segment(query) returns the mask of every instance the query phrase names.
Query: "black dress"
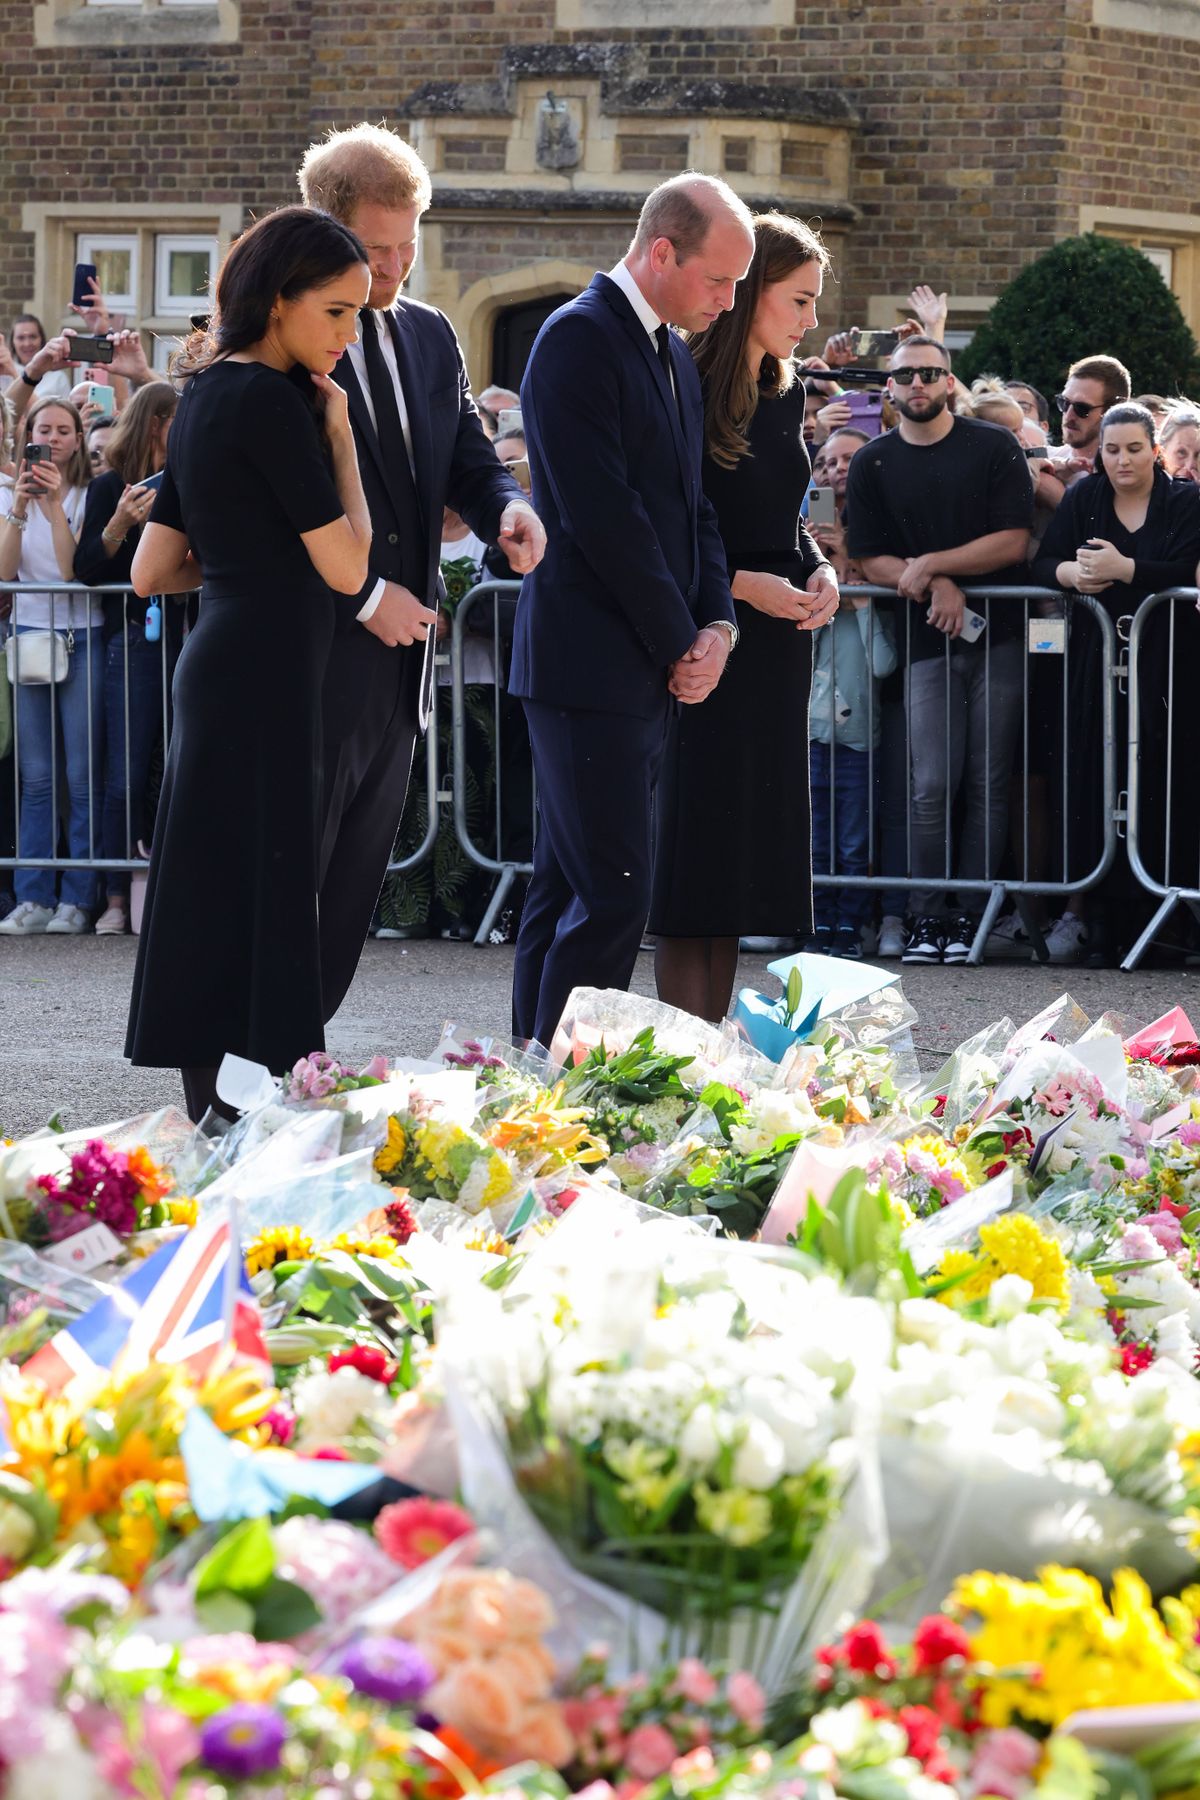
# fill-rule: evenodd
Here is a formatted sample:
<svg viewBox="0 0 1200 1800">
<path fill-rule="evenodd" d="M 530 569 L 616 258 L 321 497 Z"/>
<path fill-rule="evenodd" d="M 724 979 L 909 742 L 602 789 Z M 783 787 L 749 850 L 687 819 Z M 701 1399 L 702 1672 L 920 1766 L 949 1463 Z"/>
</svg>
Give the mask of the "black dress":
<svg viewBox="0 0 1200 1800">
<path fill-rule="evenodd" d="M 808 713 L 812 668 L 812 635 L 738 600 L 736 610 L 740 639 L 714 692 L 700 704 L 680 706 L 672 725 L 656 794 L 656 846 L 650 932 L 667 937 L 807 934 L 812 928 L 811 844 Z M 804 387 L 798 380 L 785 395 L 761 399 L 748 431 L 751 453 L 728 470 L 704 456 L 703 486 L 717 513 L 731 577 L 737 569 L 777 573 L 802 588 L 823 557 L 798 517 L 811 472 L 803 437 Z"/>
<path fill-rule="evenodd" d="M 286 375 L 260 364 L 223 361 L 190 379 L 172 428 L 166 469 L 151 519 L 185 533 L 204 576 L 198 622 L 183 648 L 174 679 L 174 728 L 158 812 L 125 1052 L 137 1065 L 211 1068 L 231 1051 L 281 1071 L 324 1041 L 317 925 L 318 849 L 321 812 L 321 692 L 337 601 L 312 565 L 299 534 L 327 525 L 344 514 L 329 468 L 305 372 Z"/>
</svg>

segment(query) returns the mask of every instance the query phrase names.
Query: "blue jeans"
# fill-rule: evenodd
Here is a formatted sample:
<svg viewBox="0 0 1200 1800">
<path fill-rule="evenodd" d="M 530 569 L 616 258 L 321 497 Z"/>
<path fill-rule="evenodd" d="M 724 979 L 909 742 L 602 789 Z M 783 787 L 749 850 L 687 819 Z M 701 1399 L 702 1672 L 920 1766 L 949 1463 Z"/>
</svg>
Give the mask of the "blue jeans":
<svg viewBox="0 0 1200 1800">
<path fill-rule="evenodd" d="M 57 856 L 56 828 L 61 834 L 61 820 L 54 791 L 56 777 L 60 788 L 64 771 L 68 793 L 67 844 L 69 856 L 82 861 L 100 854 L 100 785 L 103 745 L 103 712 L 102 689 L 104 647 L 99 626 L 77 631 L 66 677 L 57 684 L 17 684 L 13 690 L 16 703 L 16 751 L 20 785 L 19 856 L 26 861 Z M 53 869 L 25 867 L 15 871 L 14 890 L 18 903 L 29 902 L 52 908 L 56 905 L 56 877 Z M 60 901 L 94 912 L 98 885 L 95 873 L 85 868 L 63 871 Z M 18 634 L 37 628 L 17 626 Z"/>
<path fill-rule="evenodd" d="M 130 621 L 123 631 L 112 634 L 105 647 L 103 693 L 106 750 L 101 851 L 105 858 L 133 858 L 143 829 L 144 802 L 152 757 L 163 717 L 163 657 L 173 660 L 165 640 L 148 644 L 142 625 Z M 103 876 L 108 895 L 127 897 L 130 889 L 130 873 L 109 870 Z M 128 638 L 128 756 L 126 752 L 126 631 Z"/>
<path fill-rule="evenodd" d="M 814 874 L 866 875 L 869 871 L 869 784 L 871 760 L 866 752 L 813 740 L 810 744 L 810 771 Z M 831 927 L 848 926 L 857 931 L 868 917 L 872 892 L 865 888 L 818 885 L 814 887 L 814 925 Z M 833 859 L 831 863 L 831 793 L 833 801 Z"/>
</svg>

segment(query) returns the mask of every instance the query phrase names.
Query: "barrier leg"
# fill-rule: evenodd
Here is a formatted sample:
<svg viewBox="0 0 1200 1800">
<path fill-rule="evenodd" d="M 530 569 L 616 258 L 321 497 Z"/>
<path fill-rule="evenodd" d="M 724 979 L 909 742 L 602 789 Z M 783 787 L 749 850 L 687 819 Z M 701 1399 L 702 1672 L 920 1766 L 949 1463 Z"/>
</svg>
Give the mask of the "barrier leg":
<svg viewBox="0 0 1200 1800">
<path fill-rule="evenodd" d="M 1031 942 L 1036 960 L 1043 965 L 1049 961 L 1049 955 L 1044 935 L 1035 918 L 1028 896 L 1023 894 L 1016 897 L 1016 908 L 1026 933 Z"/>
<path fill-rule="evenodd" d="M 978 927 L 973 940 L 967 962 L 971 965 L 979 965 L 982 961 L 987 940 L 999 914 L 1006 891 L 1001 883 L 991 889 Z"/>
<path fill-rule="evenodd" d="M 476 946 L 487 945 L 491 930 L 515 881 L 516 871 L 512 865 L 506 865 L 501 874 L 473 940 Z"/>
<path fill-rule="evenodd" d="M 1155 937 L 1159 929 L 1170 916 L 1179 900 L 1179 889 L 1173 889 L 1163 899 L 1159 908 L 1129 951 L 1120 966 L 1123 971 L 1130 972 L 1136 968 Z"/>
</svg>

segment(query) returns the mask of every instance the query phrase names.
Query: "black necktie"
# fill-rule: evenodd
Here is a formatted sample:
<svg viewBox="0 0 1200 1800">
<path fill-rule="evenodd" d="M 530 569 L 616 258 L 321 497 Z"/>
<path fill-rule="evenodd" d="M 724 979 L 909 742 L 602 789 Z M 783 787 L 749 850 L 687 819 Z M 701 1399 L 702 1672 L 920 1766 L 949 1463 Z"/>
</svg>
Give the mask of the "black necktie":
<svg viewBox="0 0 1200 1800">
<path fill-rule="evenodd" d="M 374 310 L 363 308 L 359 314 L 364 356 L 378 439 L 383 456 L 390 491 L 402 523 L 412 528 L 407 532 L 405 583 L 422 598 L 426 577 L 423 552 L 424 533 L 413 473 L 401 421 L 394 380 L 383 354 Z M 415 567 L 407 567 L 411 558 Z"/>
<path fill-rule="evenodd" d="M 677 410 L 679 406 L 678 390 L 674 381 L 670 348 L 670 329 L 666 323 L 660 323 L 655 332 L 658 356 L 674 398 Z"/>
</svg>

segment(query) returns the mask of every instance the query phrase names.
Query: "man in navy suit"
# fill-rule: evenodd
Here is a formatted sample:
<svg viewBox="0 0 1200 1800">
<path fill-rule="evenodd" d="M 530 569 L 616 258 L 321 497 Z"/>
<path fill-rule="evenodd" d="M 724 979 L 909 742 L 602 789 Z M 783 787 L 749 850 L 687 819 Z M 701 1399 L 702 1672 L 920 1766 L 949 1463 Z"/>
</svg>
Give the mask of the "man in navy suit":
<svg viewBox="0 0 1200 1800">
<path fill-rule="evenodd" d="M 548 532 L 545 557 L 525 581 L 517 610 L 510 689 L 525 702 L 538 787 L 538 839 L 517 945 L 513 997 L 514 1031 L 549 1044 L 570 990 L 577 985 L 628 987 L 649 908 L 652 798 L 672 703 L 700 704 L 716 685 L 737 635 L 724 551 L 701 481 L 704 411 L 693 358 L 670 326 L 700 332 L 729 307 L 755 250 L 750 214 L 726 183 L 690 173 L 663 184 L 648 197 L 624 261 L 547 320 L 535 343 L 521 393 L 535 507 Z M 713 844 L 714 878 L 719 879 L 720 845 Z"/>
<path fill-rule="evenodd" d="M 359 337 L 333 374 L 346 391 L 373 532 L 368 581 L 355 603 L 341 607 L 325 680 L 323 711 L 325 812 L 319 916 L 325 1018 L 333 1017 L 354 977 L 403 810 L 416 738 L 426 727 L 430 713 L 443 510 L 448 503 L 487 543 L 498 544 L 518 576 L 532 569 L 544 550 L 545 532 L 527 499 L 496 457 L 481 425 L 453 327 L 439 310 L 398 296 L 417 253 L 419 219 L 432 198 L 428 172 L 411 147 L 389 129 L 362 124 L 310 147 L 299 174 L 303 198 L 339 218 L 361 238 L 371 261 L 371 293 L 360 317 Z"/>
</svg>

